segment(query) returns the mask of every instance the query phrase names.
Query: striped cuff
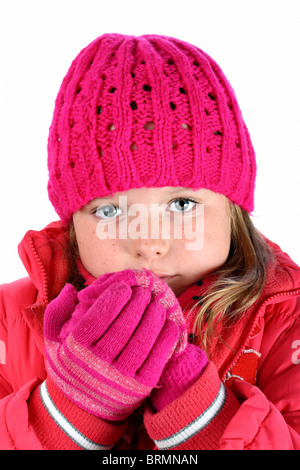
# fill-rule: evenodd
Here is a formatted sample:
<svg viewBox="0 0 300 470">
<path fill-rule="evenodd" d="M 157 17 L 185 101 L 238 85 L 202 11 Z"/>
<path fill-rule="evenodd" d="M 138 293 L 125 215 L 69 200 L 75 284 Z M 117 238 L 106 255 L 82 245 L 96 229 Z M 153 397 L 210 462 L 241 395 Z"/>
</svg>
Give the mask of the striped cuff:
<svg viewBox="0 0 300 470">
<path fill-rule="evenodd" d="M 211 405 L 199 416 L 197 418 L 182 429 L 167 438 L 158 440 L 154 440 L 156 445 L 159 450 L 167 450 L 175 448 L 181 445 L 190 439 L 204 429 L 216 417 L 223 407 L 226 399 L 226 391 L 225 386 L 221 383 L 219 391 L 215 399 Z"/>
<path fill-rule="evenodd" d="M 70 401 L 67 397 L 63 395 L 49 377 L 42 384 L 33 391 L 29 400 L 29 408 L 30 424 L 44 447 L 53 450 L 110 450 L 118 439 L 123 434 L 126 423 L 119 424 L 107 422 L 86 412 Z"/>
<path fill-rule="evenodd" d="M 219 446 L 219 441 L 228 423 L 239 407 L 239 402 L 230 390 L 223 385 L 219 378 L 218 373 L 213 363 L 209 362 L 201 378 L 180 397 L 171 403 L 158 413 L 154 413 L 153 410 L 148 409 L 145 415 L 145 424 L 148 432 L 159 450 L 169 450 L 173 449 L 182 450 L 192 450 L 217 449 Z"/>
<path fill-rule="evenodd" d="M 50 416 L 59 428 L 80 448 L 84 450 L 107 450 L 111 449 L 111 446 L 104 446 L 92 441 L 83 434 L 69 421 L 66 418 L 58 409 L 55 405 L 50 396 L 47 388 L 46 381 L 41 384 L 39 391 L 41 400 L 45 408 Z"/>
</svg>

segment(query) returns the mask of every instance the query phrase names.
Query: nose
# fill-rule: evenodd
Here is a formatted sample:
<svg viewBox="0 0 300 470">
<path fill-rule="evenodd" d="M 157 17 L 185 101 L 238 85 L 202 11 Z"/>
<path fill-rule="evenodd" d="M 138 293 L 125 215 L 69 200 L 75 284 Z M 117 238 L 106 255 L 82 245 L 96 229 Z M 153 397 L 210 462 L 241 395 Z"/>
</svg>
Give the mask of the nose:
<svg viewBox="0 0 300 470">
<path fill-rule="evenodd" d="M 143 258 L 146 262 L 150 263 L 153 259 L 162 257 L 168 252 L 169 248 L 169 241 L 165 239 L 139 239 L 134 241 L 132 248 L 132 254 L 136 257 Z"/>
</svg>

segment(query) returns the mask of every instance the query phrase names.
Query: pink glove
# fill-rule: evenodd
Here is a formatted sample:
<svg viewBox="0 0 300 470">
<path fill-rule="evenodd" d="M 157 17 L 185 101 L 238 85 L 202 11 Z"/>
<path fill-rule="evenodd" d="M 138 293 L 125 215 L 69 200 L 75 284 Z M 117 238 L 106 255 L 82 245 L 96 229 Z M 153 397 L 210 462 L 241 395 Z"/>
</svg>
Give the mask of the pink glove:
<svg viewBox="0 0 300 470">
<path fill-rule="evenodd" d="M 127 271 L 102 276 L 91 285 L 78 293 L 71 284 L 66 285 L 58 297 L 47 306 L 44 319 L 45 342 L 48 374 L 59 389 L 73 402 L 90 413 L 108 420 L 122 420 L 132 413 L 144 400 L 157 384 L 167 360 L 186 346 L 186 334 L 181 310 L 175 297 L 165 283 L 148 271 Z"/>
<path fill-rule="evenodd" d="M 185 393 L 202 375 L 208 363 L 208 360 L 205 351 L 197 346 L 188 343 L 185 350 L 173 355 L 166 365 L 159 381 L 158 387 L 154 389 L 150 397 L 150 400 L 157 411 L 159 411 L 177 398 Z"/>
</svg>

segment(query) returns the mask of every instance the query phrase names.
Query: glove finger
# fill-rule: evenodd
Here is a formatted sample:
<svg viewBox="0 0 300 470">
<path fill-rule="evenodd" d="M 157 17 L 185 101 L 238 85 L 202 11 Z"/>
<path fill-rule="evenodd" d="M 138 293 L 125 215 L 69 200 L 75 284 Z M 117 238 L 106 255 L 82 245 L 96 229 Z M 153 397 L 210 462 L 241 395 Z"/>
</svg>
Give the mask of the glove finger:
<svg viewBox="0 0 300 470">
<path fill-rule="evenodd" d="M 126 283 L 129 287 L 137 285 L 135 277 L 134 271 L 130 270 L 126 270 L 118 272 L 108 273 L 101 276 L 97 279 L 89 286 L 78 293 L 78 298 L 80 302 L 91 304 L 99 297 L 99 294 L 108 288 L 113 284 L 121 282 Z"/>
<path fill-rule="evenodd" d="M 130 300 L 104 334 L 93 350 L 95 354 L 110 363 L 120 354 L 130 339 L 137 327 L 147 307 L 151 300 L 151 292 L 140 287 L 132 287 L 132 295 Z"/>
<path fill-rule="evenodd" d="M 121 282 L 122 283 L 113 284 L 100 295 L 95 302 L 78 322 L 73 331 L 74 338 L 84 346 L 91 347 L 99 340 L 114 320 L 120 313 L 131 297 L 132 291 L 127 285 Z"/>
<path fill-rule="evenodd" d="M 164 308 L 158 301 L 153 300 L 148 306 L 136 330 L 114 363 L 115 367 L 119 369 L 121 372 L 133 377 L 136 372 L 141 366 L 147 357 L 153 346 L 165 322 L 166 313 Z"/>
<path fill-rule="evenodd" d="M 148 385 L 155 386 L 158 382 L 169 357 L 170 352 L 176 343 L 179 333 L 179 327 L 174 321 L 167 319 L 166 320 L 164 327 L 161 331 L 154 345 L 146 359 L 138 371 L 136 377 L 139 382 Z"/>
<path fill-rule="evenodd" d="M 46 309 L 44 317 L 44 332 L 45 338 L 51 341 L 57 341 L 62 329 L 66 322 L 70 319 L 75 308 L 77 303 L 77 292 L 73 285 L 67 283 L 65 286 L 57 297 L 49 303 Z"/>
<path fill-rule="evenodd" d="M 185 323 L 184 315 L 176 297 L 174 293 L 170 287 L 160 278 L 150 271 L 143 269 L 142 271 L 138 271 L 135 273 L 137 284 L 143 287 L 151 289 L 152 297 L 156 299 L 163 305 L 166 310 L 166 316 L 168 317 L 178 324 L 179 327 Z"/>
</svg>

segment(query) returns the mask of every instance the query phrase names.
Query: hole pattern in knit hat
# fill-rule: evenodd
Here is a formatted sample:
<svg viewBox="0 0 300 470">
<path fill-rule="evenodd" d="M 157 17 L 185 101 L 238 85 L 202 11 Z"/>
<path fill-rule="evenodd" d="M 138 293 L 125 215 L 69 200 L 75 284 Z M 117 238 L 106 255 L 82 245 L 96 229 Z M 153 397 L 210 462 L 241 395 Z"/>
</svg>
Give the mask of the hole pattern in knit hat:
<svg viewBox="0 0 300 470">
<path fill-rule="evenodd" d="M 133 142 L 130 147 L 131 150 L 137 150 L 138 148 L 135 142 Z"/>
<path fill-rule="evenodd" d="M 155 126 L 155 123 L 152 121 L 147 121 L 144 125 L 144 129 L 149 130 L 153 130 Z"/>
<path fill-rule="evenodd" d="M 201 151 L 207 164 L 208 179 L 217 182 L 220 174 L 224 138 L 227 131 L 223 124 L 227 121 L 227 114 L 233 115 L 230 123 L 233 139 L 233 149 L 238 157 L 241 153 L 235 115 L 235 103 L 229 94 L 224 93 L 224 86 L 220 81 L 220 88 L 207 78 L 201 57 L 191 52 L 188 57 L 191 75 L 185 75 L 177 58 L 169 49 L 162 57 L 159 80 L 155 80 L 140 55 L 124 64 L 122 83 L 119 75 L 121 68 L 117 68 L 118 57 L 112 58 L 105 70 L 106 77 L 100 73 L 97 101 L 89 109 L 96 114 L 96 143 L 99 157 L 107 171 L 108 185 L 115 180 L 115 174 L 111 170 L 111 160 L 115 158 L 118 163 L 120 155 L 132 152 L 134 167 L 141 181 L 155 181 L 161 171 L 168 172 L 169 168 L 158 165 L 153 169 L 158 144 L 165 147 L 165 151 L 170 153 L 175 173 L 180 174 L 182 179 L 186 181 L 193 178 L 195 154 Z M 79 112 L 81 107 L 86 104 L 81 95 L 75 97 L 76 103 L 74 110 Z M 75 141 L 81 131 L 76 120 L 75 128 L 70 131 Z M 124 177 L 128 176 L 131 170 L 124 165 Z M 85 88 L 83 79 L 81 85 L 84 92 Z M 221 103 L 226 99 L 225 106 Z M 196 86 L 200 92 L 195 92 Z M 203 128 L 203 134 L 198 130 Z M 71 112 L 69 119 L 73 117 Z M 220 117 L 223 112 L 224 118 Z"/>
</svg>

